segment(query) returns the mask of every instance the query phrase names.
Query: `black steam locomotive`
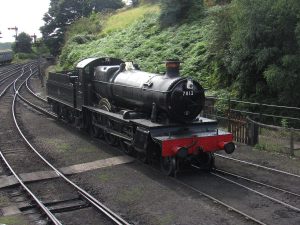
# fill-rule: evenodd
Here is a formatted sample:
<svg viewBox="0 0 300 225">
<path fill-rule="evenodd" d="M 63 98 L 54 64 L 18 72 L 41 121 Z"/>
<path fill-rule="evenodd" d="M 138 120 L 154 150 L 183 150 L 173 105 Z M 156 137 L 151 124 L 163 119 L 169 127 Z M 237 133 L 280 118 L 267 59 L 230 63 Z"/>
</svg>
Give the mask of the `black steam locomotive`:
<svg viewBox="0 0 300 225">
<path fill-rule="evenodd" d="M 227 153 L 232 153 L 235 149 L 232 134 L 219 130 L 217 126 L 217 121 L 198 116 L 204 106 L 205 99 L 204 90 L 199 83 L 189 78 L 180 77 L 179 72 L 180 62 L 173 60 L 166 61 L 167 72 L 163 75 L 140 71 L 139 67 L 131 62 L 124 62 L 120 59 L 110 58 L 88 58 L 79 63 L 74 71 L 66 71 L 59 73 L 50 73 L 47 83 L 48 101 L 59 118 L 64 120 L 90 132 L 93 137 L 104 138 L 110 145 L 120 145 L 126 154 L 134 154 L 144 161 L 149 162 L 160 158 L 161 170 L 169 176 L 177 172 L 182 165 L 193 164 L 209 169 L 213 166 L 214 161 L 213 152 L 224 149 Z"/>
</svg>

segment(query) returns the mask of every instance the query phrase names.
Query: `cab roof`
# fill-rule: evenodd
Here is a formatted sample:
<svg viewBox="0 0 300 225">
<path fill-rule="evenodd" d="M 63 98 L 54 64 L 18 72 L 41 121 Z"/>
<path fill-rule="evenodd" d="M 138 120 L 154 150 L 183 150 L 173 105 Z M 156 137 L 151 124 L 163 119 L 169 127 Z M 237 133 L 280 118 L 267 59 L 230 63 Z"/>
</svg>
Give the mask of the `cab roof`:
<svg viewBox="0 0 300 225">
<path fill-rule="evenodd" d="M 88 58 L 84 59 L 77 64 L 76 68 L 79 69 L 83 69 L 88 66 L 91 65 L 94 67 L 96 66 L 109 65 L 120 65 L 120 64 L 125 62 L 121 60 L 116 58 L 106 57 L 91 57 L 93 58 Z"/>
<path fill-rule="evenodd" d="M 101 58 L 88 58 L 86 59 L 85 59 L 81 61 L 77 64 L 76 68 L 84 68 L 91 63 Z"/>
</svg>

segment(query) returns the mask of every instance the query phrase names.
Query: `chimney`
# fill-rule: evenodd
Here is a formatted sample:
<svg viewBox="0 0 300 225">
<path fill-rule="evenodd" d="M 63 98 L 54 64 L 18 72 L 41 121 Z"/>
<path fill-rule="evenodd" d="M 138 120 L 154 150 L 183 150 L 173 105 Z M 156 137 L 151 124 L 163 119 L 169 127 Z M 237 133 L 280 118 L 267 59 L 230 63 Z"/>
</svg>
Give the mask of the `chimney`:
<svg viewBox="0 0 300 225">
<path fill-rule="evenodd" d="M 180 68 L 180 61 L 175 59 L 173 60 L 167 60 L 166 63 L 166 71 L 167 69 L 166 75 L 167 77 L 172 78 L 178 77 L 180 76 L 179 72 Z"/>
</svg>

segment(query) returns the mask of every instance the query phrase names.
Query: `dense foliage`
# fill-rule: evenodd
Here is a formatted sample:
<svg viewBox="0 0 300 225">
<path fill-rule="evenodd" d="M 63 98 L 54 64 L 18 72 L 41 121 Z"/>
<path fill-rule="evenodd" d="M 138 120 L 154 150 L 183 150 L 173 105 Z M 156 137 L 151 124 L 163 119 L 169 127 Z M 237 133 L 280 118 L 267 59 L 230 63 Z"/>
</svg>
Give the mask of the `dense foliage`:
<svg viewBox="0 0 300 225">
<path fill-rule="evenodd" d="M 163 27 L 168 26 L 176 25 L 181 22 L 188 19 L 190 20 L 195 19 L 199 19 L 201 16 L 203 12 L 203 1 L 201 0 L 161 0 L 161 4 L 162 10 L 160 17 L 160 22 Z"/>
<path fill-rule="evenodd" d="M 65 0 L 51 0 L 50 7 L 48 11 L 44 16 L 45 25 L 41 29 L 42 34 L 46 44 L 54 55 L 60 54 L 59 53 L 62 45 L 64 41 L 64 35 L 67 29 L 67 27 L 80 18 L 85 17 L 89 15 L 93 12 L 97 12 L 104 11 L 121 8 L 123 4 L 121 0 Z"/>
<path fill-rule="evenodd" d="M 164 72 L 165 70 L 163 61 L 169 58 L 179 57 L 184 62 L 182 66 L 182 74 L 185 76 L 193 76 L 197 79 L 202 81 L 205 86 L 209 86 L 210 82 L 205 63 L 206 59 L 204 54 L 206 45 L 202 38 L 206 30 L 201 28 L 197 22 L 186 24 L 176 27 L 170 27 L 166 29 L 161 29 L 159 25 L 159 13 L 152 13 L 143 19 L 138 21 L 126 28 L 118 31 L 112 32 L 102 38 L 81 44 L 71 38 L 63 49 L 60 61 L 62 69 L 72 69 L 76 63 L 83 58 L 97 56 L 106 56 L 117 57 L 126 60 L 131 60 L 139 64 L 143 70 L 155 72 Z"/>
<path fill-rule="evenodd" d="M 25 33 L 26 32 L 23 32 L 19 34 L 17 38 L 17 42 L 12 45 L 12 48 L 14 52 L 27 53 L 31 53 L 32 51 L 32 39 L 30 35 Z"/>
<path fill-rule="evenodd" d="M 70 27 L 66 43 L 60 57 L 60 66 L 64 69 L 71 69 L 77 62 L 83 58 L 94 56 L 110 56 L 134 61 L 140 64 L 142 69 L 154 72 L 164 72 L 163 61 L 168 58 L 179 58 L 183 61 L 182 72 L 183 76 L 192 76 L 202 82 L 205 87 L 215 91 L 222 96 L 231 96 L 237 98 L 277 104 L 300 106 L 300 5 L 299 0 L 251 0 L 205 0 L 201 1 L 191 0 L 163 0 L 160 12 L 156 10 L 147 12 L 152 6 L 145 6 L 121 12 L 111 16 L 104 16 L 100 14 L 94 14 L 88 18 L 84 18 Z M 89 27 L 83 26 L 90 23 Z"/>
<path fill-rule="evenodd" d="M 246 0 L 234 0 L 231 4 L 224 7 L 218 7 L 211 13 L 214 20 L 213 31 L 209 36 L 211 40 L 209 47 L 210 52 L 218 66 L 219 72 L 219 87 L 230 87 L 238 92 L 238 97 L 260 101 L 263 99 L 278 104 L 300 106 L 300 63 L 300 1 L 296 0 L 291 0 L 287 1 L 283 0 L 254 0 L 250 1 Z"/>
</svg>

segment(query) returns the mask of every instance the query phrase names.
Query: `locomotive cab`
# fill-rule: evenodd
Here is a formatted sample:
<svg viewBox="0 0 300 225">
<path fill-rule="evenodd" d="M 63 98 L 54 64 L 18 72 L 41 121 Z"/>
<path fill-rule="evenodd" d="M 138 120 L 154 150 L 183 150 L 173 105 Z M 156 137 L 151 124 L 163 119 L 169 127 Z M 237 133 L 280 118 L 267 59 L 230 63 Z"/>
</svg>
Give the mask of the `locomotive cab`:
<svg viewBox="0 0 300 225">
<path fill-rule="evenodd" d="M 84 105 L 91 105 L 95 103 L 96 99 L 94 95 L 93 86 L 94 71 L 96 67 L 101 66 L 106 66 L 108 67 L 112 65 L 115 66 L 119 65 L 124 62 L 123 61 L 118 59 L 112 58 L 88 58 L 84 60 L 83 60 L 77 64 L 76 69 L 78 76 L 78 80 L 76 86 L 77 86 L 76 90 L 77 92 L 76 96 L 77 104 L 77 108 L 81 108 L 83 104 Z"/>
</svg>

